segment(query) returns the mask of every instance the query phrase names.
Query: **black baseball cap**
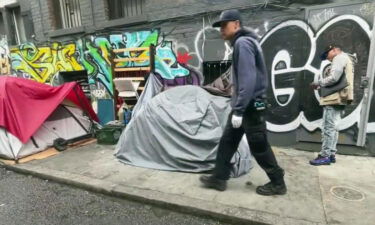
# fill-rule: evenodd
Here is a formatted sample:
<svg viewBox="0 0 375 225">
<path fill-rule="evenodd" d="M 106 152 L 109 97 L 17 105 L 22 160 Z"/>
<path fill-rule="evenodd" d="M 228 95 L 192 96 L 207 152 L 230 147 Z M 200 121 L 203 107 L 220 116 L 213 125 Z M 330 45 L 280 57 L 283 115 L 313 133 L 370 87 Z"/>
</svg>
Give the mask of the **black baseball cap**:
<svg viewBox="0 0 375 225">
<path fill-rule="evenodd" d="M 323 53 L 321 54 L 320 59 L 322 60 L 326 60 L 329 52 L 330 51 L 335 48 L 337 47 L 339 47 L 333 44 L 330 45 L 328 45 L 325 49 Z"/>
<path fill-rule="evenodd" d="M 222 22 L 232 21 L 236 21 L 239 20 L 240 22 L 242 21 L 239 10 L 232 9 L 230 10 L 226 10 L 222 12 L 218 21 L 214 22 L 212 26 L 215 27 L 220 27 Z"/>
</svg>

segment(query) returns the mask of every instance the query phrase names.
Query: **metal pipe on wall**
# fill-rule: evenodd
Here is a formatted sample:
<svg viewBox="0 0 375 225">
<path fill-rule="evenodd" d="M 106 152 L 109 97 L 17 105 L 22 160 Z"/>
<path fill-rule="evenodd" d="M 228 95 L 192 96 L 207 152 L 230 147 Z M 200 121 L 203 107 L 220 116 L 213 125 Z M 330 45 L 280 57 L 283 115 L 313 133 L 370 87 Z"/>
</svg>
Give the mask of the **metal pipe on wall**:
<svg viewBox="0 0 375 225">
<path fill-rule="evenodd" d="M 367 128 L 370 110 L 372 97 L 373 97 L 373 88 L 375 72 L 375 31 L 374 27 L 375 23 L 375 16 L 374 14 L 372 33 L 371 43 L 370 47 L 370 51 L 368 60 L 368 64 L 366 76 L 367 77 L 369 82 L 368 86 L 364 89 L 364 93 L 362 101 L 363 101 L 361 111 L 359 126 L 359 130 L 358 137 L 356 145 L 359 146 L 364 147 L 366 143 Z"/>
</svg>

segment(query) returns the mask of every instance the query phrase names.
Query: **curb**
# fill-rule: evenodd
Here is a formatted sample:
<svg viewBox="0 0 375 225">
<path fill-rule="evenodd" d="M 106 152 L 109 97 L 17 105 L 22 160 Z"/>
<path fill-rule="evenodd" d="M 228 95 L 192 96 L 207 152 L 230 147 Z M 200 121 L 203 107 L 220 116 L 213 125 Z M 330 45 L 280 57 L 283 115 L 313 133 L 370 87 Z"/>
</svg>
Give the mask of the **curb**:
<svg viewBox="0 0 375 225">
<path fill-rule="evenodd" d="M 193 199 L 178 195 L 168 194 L 152 190 L 129 186 L 124 186 L 87 177 L 49 169 L 34 166 L 32 169 L 23 168 L 16 165 L 0 165 L 0 166 L 12 171 L 23 174 L 30 175 L 43 179 L 50 180 L 55 182 L 72 186 L 82 189 L 114 197 L 122 198 L 133 201 L 152 205 L 173 211 L 222 221 L 223 222 L 234 224 L 263 225 L 267 224 L 304 225 L 317 225 L 322 223 L 293 218 L 287 218 L 277 215 L 269 213 L 241 208 L 234 208 L 233 206 L 219 205 L 198 199 Z"/>
</svg>

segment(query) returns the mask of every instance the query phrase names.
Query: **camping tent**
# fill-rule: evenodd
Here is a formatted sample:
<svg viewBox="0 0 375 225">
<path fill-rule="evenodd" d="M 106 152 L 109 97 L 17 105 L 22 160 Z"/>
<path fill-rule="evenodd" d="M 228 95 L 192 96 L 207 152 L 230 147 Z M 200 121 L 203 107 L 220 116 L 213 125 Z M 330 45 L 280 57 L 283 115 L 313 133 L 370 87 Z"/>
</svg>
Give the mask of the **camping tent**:
<svg viewBox="0 0 375 225">
<path fill-rule="evenodd" d="M 198 86 L 182 86 L 173 88 L 157 94 L 161 89 L 161 85 L 152 73 L 146 85 L 145 91 L 134 109 L 133 117 L 130 123 L 122 134 L 116 147 L 116 151 L 115 155 L 124 163 L 137 166 L 156 169 L 175 171 L 196 172 L 207 171 L 213 169 L 218 145 L 221 136 L 228 116 L 231 110 L 228 98 L 213 95 L 202 88 Z M 246 140 L 244 137 L 239 149 L 232 160 L 233 164 L 232 176 L 239 176 L 250 171 L 252 166 L 251 161 L 251 157 Z"/>
<path fill-rule="evenodd" d="M 98 121 L 97 117 L 90 104 L 79 85 L 74 82 L 67 83 L 58 87 L 54 87 L 26 79 L 6 76 L 0 76 L 0 155 L 7 158 L 16 159 L 41 151 L 52 144 L 55 139 L 60 138 L 68 139 L 89 133 L 90 120 L 82 114 L 86 113 L 92 119 Z"/>
</svg>

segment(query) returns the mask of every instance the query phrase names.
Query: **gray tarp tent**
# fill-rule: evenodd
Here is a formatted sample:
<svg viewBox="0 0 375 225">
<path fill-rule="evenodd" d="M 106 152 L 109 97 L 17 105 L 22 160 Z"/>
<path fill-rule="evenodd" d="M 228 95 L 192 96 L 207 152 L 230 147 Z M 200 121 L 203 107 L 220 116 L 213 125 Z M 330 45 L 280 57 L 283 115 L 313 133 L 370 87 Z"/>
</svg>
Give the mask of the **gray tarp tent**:
<svg viewBox="0 0 375 225">
<path fill-rule="evenodd" d="M 207 171 L 213 169 L 216 156 L 217 147 L 224 128 L 227 117 L 230 112 L 229 98 L 212 95 L 199 86 L 182 86 L 173 88 L 157 94 L 161 89 L 157 80 L 152 73 L 143 94 L 149 97 L 140 98 L 141 106 L 137 106 L 133 117 L 130 123 L 122 134 L 116 147 L 115 154 L 123 163 L 143 167 L 164 170 L 174 171 L 197 172 Z M 234 164 L 232 176 L 238 176 L 248 172 L 252 166 L 250 154 L 245 137 L 240 145 L 239 150 L 235 155 L 232 160 Z"/>
</svg>

